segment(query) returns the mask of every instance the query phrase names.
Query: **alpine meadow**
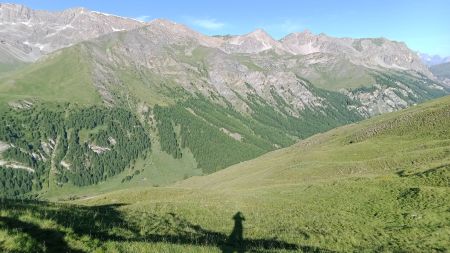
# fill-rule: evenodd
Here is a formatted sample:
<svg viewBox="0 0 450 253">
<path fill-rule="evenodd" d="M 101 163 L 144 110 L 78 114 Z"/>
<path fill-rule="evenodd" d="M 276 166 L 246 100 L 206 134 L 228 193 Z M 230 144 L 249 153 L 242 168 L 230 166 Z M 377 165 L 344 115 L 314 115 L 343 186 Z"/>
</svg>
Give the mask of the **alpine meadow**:
<svg viewBox="0 0 450 253">
<path fill-rule="evenodd" d="M 450 56 L 426 54 L 446 48 L 432 39 L 450 38 L 440 32 L 440 10 L 450 9 L 448 3 L 436 0 L 426 4 L 413 0 L 408 12 L 398 9 L 397 23 L 369 23 L 375 11 L 366 9 L 375 4 L 344 1 L 340 7 L 330 1 L 323 1 L 326 13 L 316 12 L 319 3 L 281 1 L 280 5 L 266 4 L 256 7 L 244 2 L 235 14 L 228 3 L 133 3 L 81 2 L 90 8 L 76 7 L 81 1 L 0 3 L 0 252 L 223 252 L 449 252 L 450 245 Z M 416 20 L 421 7 L 436 10 L 435 17 L 426 21 L 434 34 L 418 44 L 405 21 Z M 405 42 L 355 32 L 360 29 L 378 34 L 379 29 L 387 34 L 398 34 Z M 368 18 L 360 23 L 350 21 L 350 16 L 364 14 Z M 334 35 L 305 30 L 304 23 Z M 200 18 L 199 10 L 217 18 Z M 323 20 L 336 17 L 336 25 Z M 300 10 L 295 16 L 289 6 Z M 353 5 L 352 13 L 342 9 Z M 152 11 L 151 19 L 142 11 Z M 358 38 L 337 35 L 346 33 Z"/>
</svg>

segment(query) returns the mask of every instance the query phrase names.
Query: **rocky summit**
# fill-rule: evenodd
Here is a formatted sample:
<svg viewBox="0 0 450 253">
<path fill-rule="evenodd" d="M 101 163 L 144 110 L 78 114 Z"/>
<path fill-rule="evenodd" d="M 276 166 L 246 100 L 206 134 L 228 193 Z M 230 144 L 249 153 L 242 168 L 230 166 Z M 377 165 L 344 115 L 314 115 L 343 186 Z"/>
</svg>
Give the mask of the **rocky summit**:
<svg viewBox="0 0 450 253">
<path fill-rule="evenodd" d="M 0 51 L 2 56 L 7 55 L 22 61 L 31 62 L 36 60 L 43 55 L 61 48 L 75 44 L 82 41 L 98 37 L 105 34 L 113 32 L 133 29 L 145 24 L 136 20 L 88 10 L 84 8 L 77 8 L 69 9 L 59 12 L 53 12 L 30 9 L 22 5 L 4 3 L 0 3 L 0 34 L 1 38 Z"/>
</svg>

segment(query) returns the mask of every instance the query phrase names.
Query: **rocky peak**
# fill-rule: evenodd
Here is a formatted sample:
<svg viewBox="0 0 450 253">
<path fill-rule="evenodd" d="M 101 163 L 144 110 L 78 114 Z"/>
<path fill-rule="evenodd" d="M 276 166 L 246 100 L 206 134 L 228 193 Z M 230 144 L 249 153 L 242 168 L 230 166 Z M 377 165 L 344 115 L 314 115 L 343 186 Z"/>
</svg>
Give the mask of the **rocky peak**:
<svg viewBox="0 0 450 253">
<path fill-rule="evenodd" d="M 163 19 L 154 19 L 147 24 L 143 29 L 147 31 L 149 36 L 156 40 L 160 40 L 166 44 L 172 44 L 176 43 L 178 44 L 190 41 L 200 45 L 210 47 L 217 48 L 223 43 L 223 39 L 219 37 L 210 37 L 200 33 L 182 24 L 177 23 L 169 20 Z"/>
<path fill-rule="evenodd" d="M 148 23 L 149 27 L 151 25 L 167 27 L 181 27 L 184 25 L 177 24 L 177 23 L 170 20 L 159 18 L 158 19 L 154 19 L 149 22 Z"/>
<path fill-rule="evenodd" d="M 90 13 L 92 12 L 88 9 L 84 7 L 73 7 L 75 8 L 70 8 L 63 11 L 62 13 L 66 13 L 69 12 L 81 14 L 86 13 Z"/>
<path fill-rule="evenodd" d="M 367 38 L 365 39 L 352 39 L 352 47 L 356 49 L 355 57 L 357 57 L 362 60 L 361 63 L 370 66 L 380 66 L 386 68 L 405 70 L 412 70 L 420 72 L 428 76 L 432 77 L 431 73 L 428 69 L 422 62 L 419 56 L 408 48 L 406 44 L 403 42 L 392 41 L 384 38 Z"/>
<path fill-rule="evenodd" d="M 1 3 L 0 4 L 0 21 L 3 22 L 25 21 L 30 19 L 31 16 L 33 11 L 25 6 L 19 4 Z"/>
<path fill-rule="evenodd" d="M 302 32 L 291 33 L 280 40 L 285 49 L 292 53 L 296 55 L 305 55 L 320 52 L 321 43 L 318 43 L 319 37 L 315 35 L 309 30 L 306 30 Z"/>
<path fill-rule="evenodd" d="M 165 19 L 155 19 L 147 23 L 146 28 L 146 29 L 153 30 L 160 30 L 158 31 L 169 33 L 173 35 L 178 34 L 182 37 L 186 37 L 188 35 L 197 34 L 199 33 L 191 29 L 184 25 Z"/>
<path fill-rule="evenodd" d="M 284 48 L 291 53 L 297 55 L 306 55 L 316 53 L 323 53 L 343 56 L 353 63 L 359 65 L 371 68 L 387 68 L 401 70 L 412 70 L 420 72 L 430 77 L 432 76 L 427 67 L 421 63 L 420 58 L 402 42 L 391 41 L 384 38 L 365 38 L 361 39 L 345 38 L 336 38 L 322 34 L 316 35 L 307 30 L 299 33 L 292 33 L 280 40 Z"/>
<path fill-rule="evenodd" d="M 280 42 L 275 40 L 265 31 L 261 29 L 258 29 L 250 33 L 243 35 L 233 36 L 227 39 L 225 43 L 222 48 L 225 52 L 238 53 L 257 53 L 271 49 L 282 50 L 283 52 Z"/>
<path fill-rule="evenodd" d="M 315 36 L 315 34 L 311 31 L 307 29 L 303 30 L 305 31 L 299 32 L 294 32 L 287 35 L 279 41 L 283 42 L 292 40 L 296 39 L 297 40 L 304 40 L 308 38 L 314 38 Z"/>
<path fill-rule="evenodd" d="M 0 52 L 6 55 L 12 55 L 22 61 L 34 61 L 44 54 L 52 52 L 61 48 L 69 46 L 82 41 L 98 37 L 105 34 L 113 32 L 133 29 L 144 25 L 143 23 L 132 19 L 91 11 L 85 8 L 75 8 L 69 9 L 59 12 L 54 12 L 33 10 L 22 5 L 12 4 L 0 4 L 0 36 L 3 44 L 0 48 Z"/>
<path fill-rule="evenodd" d="M 256 29 L 256 30 L 245 35 L 243 36 L 250 37 L 251 37 L 261 41 L 269 42 L 273 42 L 275 41 L 265 30 L 261 29 Z"/>
</svg>

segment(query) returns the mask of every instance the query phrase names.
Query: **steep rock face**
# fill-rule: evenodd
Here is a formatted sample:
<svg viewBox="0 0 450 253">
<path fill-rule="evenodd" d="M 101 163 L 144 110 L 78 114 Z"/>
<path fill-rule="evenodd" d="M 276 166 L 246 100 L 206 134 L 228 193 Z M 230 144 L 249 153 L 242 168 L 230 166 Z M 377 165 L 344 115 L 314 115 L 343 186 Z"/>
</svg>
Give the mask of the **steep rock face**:
<svg viewBox="0 0 450 253">
<path fill-rule="evenodd" d="M 273 49 L 280 53 L 284 50 L 280 42 L 275 40 L 262 29 L 258 29 L 250 33 L 243 35 L 233 36 L 226 40 L 224 42 L 221 47 L 222 50 L 229 53 L 246 53 L 250 54 L 257 53 L 268 50 Z"/>
<path fill-rule="evenodd" d="M 333 53 L 335 54 L 340 53 L 342 54 L 346 53 L 350 53 L 354 50 L 352 50 L 346 46 L 350 41 L 339 40 L 335 40 L 330 38 L 323 34 L 317 35 L 317 36 L 308 30 L 303 31 L 305 32 L 292 33 L 281 39 L 282 44 L 292 53 L 298 55 L 305 55 L 315 53 Z"/>
<path fill-rule="evenodd" d="M 363 56 L 350 57 L 352 50 L 359 52 L 353 47 L 344 47 L 355 42 L 351 40 L 337 43 L 327 42 L 318 47 L 318 51 L 301 54 L 286 53 L 285 48 L 262 31 L 238 37 L 209 37 L 196 32 L 185 26 L 164 20 L 155 20 L 147 26 L 126 32 L 112 34 L 84 43 L 86 49 L 93 59 L 94 81 L 108 104 L 116 104 L 118 100 L 111 91 L 116 90 L 126 90 L 128 79 L 124 79 L 122 72 L 147 89 L 153 89 L 157 93 L 161 84 L 181 87 L 191 94 L 201 94 L 207 97 L 218 97 L 221 103 L 231 103 L 236 110 L 247 113 L 251 111 L 247 100 L 247 96 L 257 96 L 276 108 L 282 102 L 292 116 L 299 116 L 305 109 L 314 110 L 325 110 L 329 104 L 327 95 L 320 93 L 315 86 L 327 90 L 338 91 L 361 105 L 347 108 L 351 110 L 356 109 L 364 117 L 400 109 L 430 98 L 439 93 L 445 94 L 446 90 L 441 84 L 412 69 L 388 67 L 389 56 L 375 66 L 377 59 L 381 61 L 375 53 L 384 51 L 368 40 L 361 40 L 361 47 L 368 52 Z M 137 96 L 129 93 L 120 96 L 131 97 Z M 255 53 L 243 53 L 253 48 Z M 235 47 L 231 53 L 230 41 Z M 370 89 L 357 89 L 360 87 L 370 87 Z M 309 33 L 310 39 L 315 40 L 313 35 Z"/>
<path fill-rule="evenodd" d="M 243 99 L 248 94 L 258 95 L 268 102 L 274 104 L 273 92 L 277 93 L 291 105 L 297 112 L 307 107 L 321 107 L 323 100 L 311 92 L 304 81 L 298 78 L 296 74 L 282 67 L 278 67 L 271 70 L 270 64 L 284 63 L 271 56 L 263 56 L 253 59 L 248 56 L 239 56 L 224 52 L 220 47 L 224 43 L 221 39 L 204 36 L 183 26 L 166 21 L 153 21 L 148 26 L 121 34 L 113 34 L 85 43 L 92 56 L 94 73 L 103 73 L 94 77 L 95 82 L 104 90 L 112 90 L 126 83 L 116 69 L 127 71 L 139 72 L 151 80 L 150 75 L 156 75 L 167 83 L 173 82 L 192 94 L 199 93 L 208 96 L 215 94 L 223 99 L 223 102 L 230 102 L 239 110 L 245 112 L 248 108 Z M 105 51 L 101 50 L 105 44 L 113 45 Z M 110 103 L 114 103 L 109 95 L 103 97 Z M 254 63 L 255 59 L 261 62 Z M 153 82 L 150 86 L 157 85 Z"/>
<path fill-rule="evenodd" d="M 420 72 L 431 77 L 432 75 L 427 68 L 421 61 L 417 54 L 411 51 L 404 43 L 392 41 L 383 38 L 365 39 L 339 38 L 330 37 L 323 34 L 315 35 L 308 31 L 300 33 L 291 33 L 281 40 L 284 47 L 292 53 L 298 55 L 305 55 L 315 53 L 326 53 L 338 55 L 343 55 L 348 59 L 355 64 L 373 68 L 385 68 L 401 70 L 412 70 Z"/>
<path fill-rule="evenodd" d="M 22 5 L 10 4 L 0 4 L 0 35 L 1 37 L 0 50 L 10 54 L 22 61 L 34 61 L 42 55 L 73 44 L 112 32 L 133 29 L 145 25 L 141 22 L 135 20 L 92 11 L 82 8 L 77 8 L 65 10 L 61 12 L 53 12 L 33 10 Z"/>
</svg>

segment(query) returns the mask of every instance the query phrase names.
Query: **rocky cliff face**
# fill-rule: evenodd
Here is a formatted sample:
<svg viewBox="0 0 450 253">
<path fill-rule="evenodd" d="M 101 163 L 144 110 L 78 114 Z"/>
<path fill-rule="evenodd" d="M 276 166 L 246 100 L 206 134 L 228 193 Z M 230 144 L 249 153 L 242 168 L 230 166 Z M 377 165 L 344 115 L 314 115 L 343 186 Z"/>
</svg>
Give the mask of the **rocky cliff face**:
<svg viewBox="0 0 450 253">
<path fill-rule="evenodd" d="M 0 4 L 0 38 L 1 36 L 0 50 L 22 61 L 34 61 L 43 55 L 61 48 L 69 46 L 79 42 L 100 36 L 112 32 L 133 29 L 145 25 L 141 22 L 135 20 L 87 10 L 84 8 L 77 8 L 65 10 L 61 12 L 53 12 L 33 10 L 22 5 L 10 4 Z"/>
<path fill-rule="evenodd" d="M 315 53 L 327 53 L 337 55 L 343 55 L 353 63 L 371 68 L 385 68 L 401 70 L 412 70 L 420 72 L 428 76 L 432 76 L 427 67 L 423 64 L 418 56 L 407 47 L 404 43 L 392 41 L 382 38 L 352 39 L 354 38 L 335 38 L 327 36 L 323 34 L 315 35 L 308 31 L 300 33 L 294 33 L 289 35 L 282 39 L 282 45 L 290 52 L 297 55 L 305 55 Z"/>
<path fill-rule="evenodd" d="M 156 87 L 156 82 L 147 82 L 156 78 L 159 82 L 175 84 L 192 94 L 201 94 L 207 97 L 218 97 L 221 103 L 230 103 L 240 112 L 248 112 L 247 96 L 258 96 L 271 105 L 276 106 L 281 102 L 288 106 L 290 115 L 299 116 L 304 109 L 323 110 L 328 107 L 327 96 L 317 91 L 317 87 L 342 94 L 359 104 L 348 108 L 357 110 L 362 116 L 366 117 L 403 108 L 439 94 L 445 94 L 446 90 L 440 83 L 428 77 L 428 69 L 424 70 L 404 44 L 386 40 L 364 39 L 331 39 L 323 35 L 316 36 L 310 33 L 293 34 L 280 41 L 274 40 L 261 29 L 247 35 L 230 37 L 209 37 L 196 32 L 183 25 L 164 20 L 156 20 L 143 27 L 130 31 L 107 35 L 84 44 L 94 62 L 93 67 L 98 74 L 94 78 L 97 87 L 101 87 L 104 100 L 113 105 L 117 100 L 110 91 L 127 85 L 123 75 L 135 79 L 149 87 Z M 136 97 L 136 94 L 122 94 L 122 96 Z"/>
<path fill-rule="evenodd" d="M 232 36 L 224 40 L 219 48 L 228 53 L 246 53 L 250 54 L 257 53 L 268 50 L 275 50 L 279 53 L 285 51 L 283 47 L 279 41 L 274 40 L 271 36 L 261 29 L 258 29 L 250 33 L 244 35 Z"/>
</svg>

